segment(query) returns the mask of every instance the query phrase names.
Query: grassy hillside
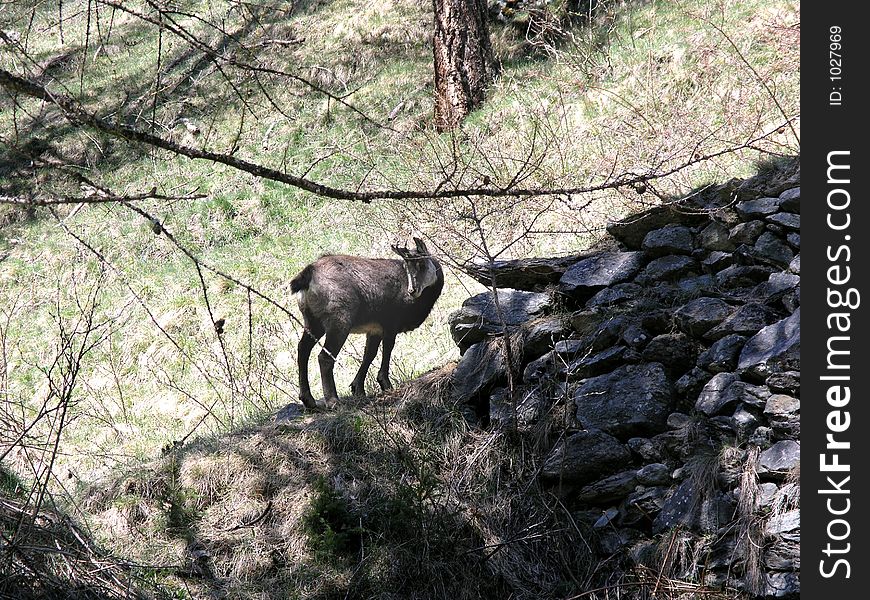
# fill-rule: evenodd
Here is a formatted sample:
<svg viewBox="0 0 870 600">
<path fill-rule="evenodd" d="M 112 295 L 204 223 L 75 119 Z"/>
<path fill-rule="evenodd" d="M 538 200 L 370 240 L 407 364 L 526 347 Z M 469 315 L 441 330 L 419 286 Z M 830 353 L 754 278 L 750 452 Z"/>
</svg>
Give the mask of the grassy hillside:
<svg viewBox="0 0 870 600">
<path fill-rule="evenodd" d="M 17 2 L 0 9 L 0 66 L 81 101 L 89 111 L 186 145 L 212 149 L 341 188 L 366 190 L 480 186 L 484 178 L 501 187 L 521 178 L 524 186 L 575 187 L 597 184 L 610 175 L 674 173 L 653 179 L 643 194 L 630 187 L 544 198 L 356 203 L 325 199 L 212 162 L 186 159 L 72 125 L 53 107 L 30 98 L 0 94 L 0 195 L 43 199 L 97 194 L 82 178 L 121 195 L 156 191 L 180 199 L 139 202 L 190 253 L 298 315 L 287 282 L 322 252 L 388 256 L 391 243 L 422 233 L 448 266 L 446 291 L 426 324 L 397 340 L 392 373 L 400 383 L 457 358 L 446 318 L 477 286 L 455 266 L 485 254 L 512 256 L 577 252 L 601 237 L 604 221 L 708 183 L 751 174 L 759 160 L 799 153 L 799 4 L 792 1 L 603 2 L 593 21 L 562 19 L 564 3 L 553 1 L 546 12 L 493 23 L 493 40 L 502 69 L 484 104 L 454 136 L 432 131 L 430 5 L 409 0 L 266 2 L 178 0 L 162 13 L 146 0 L 120 3 L 78 0 L 61 3 Z M 162 501 L 185 507 L 184 528 L 228 526 L 252 492 L 226 488 L 270 485 L 237 464 L 225 436 L 259 423 L 296 398 L 295 347 L 301 327 L 276 305 L 195 264 L 143 217 L 118 204 L 74 204 L 28 212 L 0 205 L 0 385 L 5 433 L 3 464 L 30 484 L 41 483 L 82 511 L 137 510 L 138 502 L 157 502 L 144 511 L 142 537 L 101 520 L 96 530 L 112 549 L 143 562 L 173 562 L 182 535 L 162 537 L 174 524 L 152 519 Z M 177 482 L 150 498 L 137 487 L 80 508 L 96 481 L 142 468 L 168 469 L 153 480 Z M 309 541 L 289 553 L 310 566 L 291 574 L 299 598 L 316 596 L 312 581 L 328 576 L 337 588 L 354 574 L 319 560 L 317 543 Z M 312 426 L 319 444 L 346 430 L 391 437 L 357 405 Z M 300 480 L 286 474 L 288 513 L 300 518 L 330 468 L 321 464 Z M 223 484 L 212 483 L 213 468 L 155 466 L 162 448 L 179 441 L 196 444 L 197 461 L 220 461 Z M 274 581 L 246 563 L 227 568 L 235 597 L 267 597 Z M 348 390 L 364 345 L 354 335 L 338 360 L 338 389 Z M 327 453 L 300 443 L 271 451 L 341 461 L 343 446 Z M 248 540 L 266 562 L 270 550 L 262 540 Z M 288 458 L 257 467 L 283 473 Z M 191 591 L 167 575 L 181 597 Z M 359 452 L 375 451 L 380 439 L 359 447 Z M 220 336 L 212 323 L 221 317 L 227 322 Z"/>
</svg>

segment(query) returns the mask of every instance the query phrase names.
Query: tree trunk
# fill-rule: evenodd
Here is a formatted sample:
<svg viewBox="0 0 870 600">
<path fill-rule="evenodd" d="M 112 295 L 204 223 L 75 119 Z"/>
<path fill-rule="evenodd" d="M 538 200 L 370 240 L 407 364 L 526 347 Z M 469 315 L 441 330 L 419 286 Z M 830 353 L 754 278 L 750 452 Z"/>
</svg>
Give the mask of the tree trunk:
<svg viewBox="0 0 870 600">
<path fill-rule="evenodd" d="M 446 131 L 455 128 L 469 112 L 481 104 L 485 96 L 486 87 L 492 79 L 494 69 L 492 48 L 490 41 L 486 0 L 433 0 L 435 19 L 434 43 L 435 123 L 437 131 Z"/>
</svg>

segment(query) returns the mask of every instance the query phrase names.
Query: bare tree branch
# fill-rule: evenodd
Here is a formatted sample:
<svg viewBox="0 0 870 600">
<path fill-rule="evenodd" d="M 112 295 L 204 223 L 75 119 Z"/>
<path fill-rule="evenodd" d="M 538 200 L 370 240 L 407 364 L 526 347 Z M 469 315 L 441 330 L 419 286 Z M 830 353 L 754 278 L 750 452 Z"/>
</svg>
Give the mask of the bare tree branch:
<svg viewBox="0 0 870 600">
<path fill-rule="evenodd" d="M 771 136 L 773 132 L 763 133 L 743 142 L 701 155 L 696 154 L 678 165 L 664 170 L 640 174 L 626 173 L 594 185 L 573 187 L 518 188 L 514 187 L 498 188 L 490 187 L 442 189 L 428 190 L 375 190 L 363 192 L 344 189 L 321 184 L 306 178 L 292 175 L 230 155 L 195 148 L 174 142 L 123 124 L 109 122 L 89 112 L 68 96 L 53 93 L 41 85 L 0 68 L 0 84 L 12 93 L 19 93 L 51 103 L 62 110 L 67 120 L 74 124 L 86 125 L 110 135 L 166 150 L 178 155 L 220 163 L 256 176 L 286 184 L 322 197 L 367 203 L 377 200 L 446 199 L 472 196 L 491 197 L 536 197 L 540 196 L 580 194 L 629 186 L 667 177 L 696 164 L 748 148 L 759 141 Z"/>
</svg>

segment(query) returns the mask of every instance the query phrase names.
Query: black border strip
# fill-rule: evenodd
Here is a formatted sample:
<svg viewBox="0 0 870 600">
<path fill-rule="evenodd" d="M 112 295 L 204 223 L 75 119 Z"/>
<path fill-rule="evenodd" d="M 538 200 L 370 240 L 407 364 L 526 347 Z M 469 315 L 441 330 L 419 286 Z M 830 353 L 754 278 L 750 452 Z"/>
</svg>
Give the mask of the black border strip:
<svg viewBox="0 0 870 600">
<path fill-rule="evenodd" d="M 870 301 L 864 281 L 870 256 L 870 212 L 867 208 L 867 139 L 863 134 L 870 104 L 865 83 L 870 27 L 858 13 L 861 3 L 831 2 L 806 2 L 802 8 L 801 73 L 802 140 L 801 199 L 802 221 L 802 312 L 801 511 L 801 586 L 803 598 L 866 598 L 867 548 L 870 544 L 867 526 L 868 495 L 870 472 L 867 468 L 870 419 L 867 407 L 870 372 L 868 363 L 867 308 L 861 303 Z"/>
</svg>

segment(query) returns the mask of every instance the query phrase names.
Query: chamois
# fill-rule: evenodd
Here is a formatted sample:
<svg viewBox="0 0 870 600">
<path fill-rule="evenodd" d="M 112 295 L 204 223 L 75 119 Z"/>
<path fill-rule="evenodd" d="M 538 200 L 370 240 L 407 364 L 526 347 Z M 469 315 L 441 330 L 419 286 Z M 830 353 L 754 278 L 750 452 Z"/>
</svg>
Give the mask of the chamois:
<svg viewBox="0 0 870 600">
<path fill-rule="evenodd" d="M 413 330 L 421 325 L 429 314 L 442 290 L 444 281 L 441 265 L 430 253 L 422 240 L 414 238 L 416 250 L 395 246 L 391 249 L 402 259 L 375 259 L 344 255 L 325 255 L 305 267 L 290 283 L 291 291 L 298 294 L 298 304 L 304 319 L 304 330 L 298 345 L 299 392 L 301 401 L 309 410 L 318 408 L 309 388 L 308 365 L 311 352 L 317 341 L 325 334 L 325 342 L 318 358 L 325 403 L 330 407 L 338 400 L 333 373 L 335 360 L 350 333 L 364 333 L 367 337 L 361 365 L 351 385 L 353 396 L 363 396 L 366 374 L 376 355 L 379 345 L 383 342 L 382 363 L 376 379 L 383 391 L 392 388 L 389 378 L 389 362 L 397 334 Z"/>
</svg>

